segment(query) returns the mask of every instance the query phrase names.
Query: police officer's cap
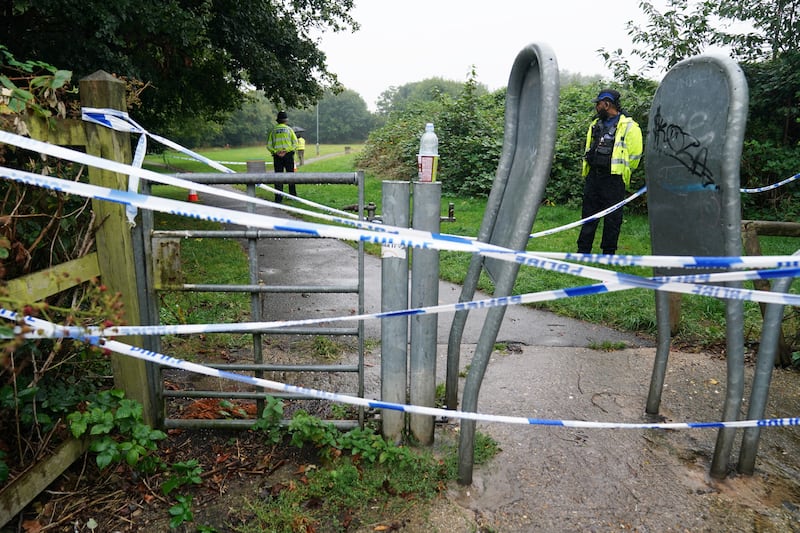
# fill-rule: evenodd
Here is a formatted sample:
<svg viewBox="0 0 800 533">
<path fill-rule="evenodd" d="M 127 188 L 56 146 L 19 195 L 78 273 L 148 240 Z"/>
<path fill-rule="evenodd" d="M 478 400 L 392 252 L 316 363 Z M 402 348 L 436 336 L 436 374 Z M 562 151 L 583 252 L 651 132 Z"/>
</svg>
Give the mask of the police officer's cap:
<svg viewBox="0 0 800 533">
<path fill-rule="evenodd" d="M 619 92 L 615 90 L 611 89 L 602 89 L 596 98 L 591 101 L 595 103 L 605 100 L 608 100 L 617 105 L 621 96 Z"/>
<path fill-rule="evenodd" d="M 277 115 L 277 121 L 289 119 L 288 118 L 288 114 L 284 111 L 279 111 Z"/>
</svg>

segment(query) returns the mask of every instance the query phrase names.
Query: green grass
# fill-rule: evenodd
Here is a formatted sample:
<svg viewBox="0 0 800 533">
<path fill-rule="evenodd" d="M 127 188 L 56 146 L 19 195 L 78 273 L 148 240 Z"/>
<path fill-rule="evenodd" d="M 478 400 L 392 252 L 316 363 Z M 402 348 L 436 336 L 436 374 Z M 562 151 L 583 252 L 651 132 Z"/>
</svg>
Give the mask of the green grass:
<svg viewBox="0 0 800 533">
<path fill-rule="evenodd" d="M 181 239 L 180 246 L 183 282 L 195 284 L 249 284 L 249 271 L 246 256 L 237 240 L 228 239 Z M 160 296 L 160 319 L 162 324 L 223 323 L 232 323 L 250 320 L 249 295 L 244 293 L 183 292 L 162 292 Z M 168 336 L 163 339 L 166 348 L 182 357 L 190 357 L 201 348 L 219 350 L 246 346 L 250 341 L 249 335 L 231 334 L 210 334 L 206 336 Z M 153 215 L 155 230 L 217 230 L 222 228 L 219 223 L 157 212 Z M 186 191 L 175 187 L 158 185 L 153 187 L 153 195 L 179 200 L 186 200 Z"/>
<path fill-rule="evenodd" d="M 612 293 L 555 300 L 533 305 L 566 316 L 609 326 L 617 329 L 652 335 L 656 332 L 655 299 L 651 290 L 629 289 Z M 713 298 L 684 295 L 682 299 L 682 317 L 676 341 L 706 347 L 725 343 L 724 302 Z M 442 215 L 446 216 L 448 203 L 453 202 L 455 209 L 455 221 L 442 223 L 440 231 L 444 233 L 476 237 L 481 224 L 485 205 L 485 198 L 462 198 L 442 196 Z M 523 294 L 591 284 L 595 281 L 524 266 L 519 271 L 514 293 Z M 649 225 L 646 215 L 626 213 L 619 242 L 619 254 L 645 255 L 650 253 Z M 357 188 L 332 185 L 298 186 L 298 195 L 321 204 L 339 208 L 357 203 Z M 561 206 L 540 206 L 532 232 L 563 226 L 581 217 L 578 209 Z M 530 240 L 528 251 L 575 251 L 579 227 L 562 232 Z M 470 254 L 444 251 L 440 255 L 440 278 L 457 283 L 463 282 L 470 260 Z M 353 172 L 355 155 L 362 147 L 353 145 L 353 153 L 310 162 L 300 168 L 299 172 Z M 798 248 L 796 240 L 778 237 L 761 237 L 761 244 L 764 255 L 789 255 Z M 757 304 L 745 301 L 745 333 L 747 342 L 758 341 L 761 330 L 761 314 Z M 220 160 L 246 160 L 253 157 L 260 148 L 246 148 L 224 151 L 202 151 L 204 155 Z M 365 202 L 377 205 L 377 214 L 381 213 L 381 180 L 367 173 L 365 185 Z M 794 308 L 788 308 L 784 327 L 790 339 L 800 330 L 800 318 Z M 641 276 L 652 276 L 652 268 L 622 267 L 613 270 Z M 321 146 L 320 154 L 344 153 L 343 146 Z M 478 288 L 492 292 L 491 280 L 483 273 Z M 794 281 L 792 292 L 800 291 L 800 281 Z M 367 252 L 378 253 L 378 246 L 367 246 Z M 269 194 L 259 191 L 260 196 L 271 199 Z M 752 289 L 752 283 L 746 282 L 744 287 Z M 313 145 L 306 153 L 313 153 Z"/>
<path fill-rule="evenodd" d="M 271 161 L 265 146 L 247 146 L 249 147 L 196 149 L 195 152 L 210 159 L 221 163 L 238 172 L 243 172 L 247 169 L 245 164 L 225 164 L 229 163 L 245 163 L 249 161 Z M 144 168 L 157 171 L 165 166 L 180 169 L 187 172 L 216 172 L 206 164 L 195 160 L 190 160 L 188 156 L 173 150 L 168 150 L 161 154 L 152 154 L 145 157 Z M 306 161 L 319 157 L 328 156 L 332 154 L 344 154 L 346 146 L 350 146 L 353 154 L 361 150 L 364 145 L 320 145 L 318 154 L 316 145 L 307 144 L 305 155 Z"/>
<path fill-rule="evenodd" d="M 440 436 L 444 443 L 437 446 L 436 450 L 394 446 L 369 430 L 352 430 L 351 449 L 343 449 L 324 464 L 304 470 L 302 482 L 289 482 L 264 498 L 244 500 L 250 515 L 247 522 L 233 528 L 239 533 L 312 531 L 339 532 L 357 530 L 391 531 L 398 517 L 410 515 L 426 520 L 424 507 L 440 494 L 447 483 L 457 478 L 458 464 L 456 434 L 452 433 Z M 480 431 L 475 435 L 474 462 L 478 465 L 485 464 L 500 451 L 497 442 Z"/>
</svg>

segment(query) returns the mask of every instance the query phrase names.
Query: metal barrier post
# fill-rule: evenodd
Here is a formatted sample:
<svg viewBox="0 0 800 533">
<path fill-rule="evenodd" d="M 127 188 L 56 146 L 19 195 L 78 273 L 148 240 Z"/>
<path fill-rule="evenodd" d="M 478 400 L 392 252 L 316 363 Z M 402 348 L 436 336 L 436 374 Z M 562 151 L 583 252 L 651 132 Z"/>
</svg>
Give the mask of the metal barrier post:
<svg viewBox="0 0 800 533">
<path fill-rule="evenodd" d="M 546 46 L 534 43 L 521 50 L 514 61 L 509 79 L 506 101 L 503 150 L 478 237 L 483 241 L 518 250 L 526 249 L 529 235 L 550 173 L 555 144 L 559 90 L 558 66 L 554 53 Z M 502 320 L 506 308 L 491 308 L 488 312 L 464 386 L 462 410 L 466 412 L 476 412 L 479 391 Z M 484 267 L 495 283 L 494 297 L 511 295 L 519 265 L 492 259 L 473 256 L 459 301 L 470 300 L 475 291 L 480 272 Z M 463 419 L 461 423 L 459 450 L 458 482 L 463 485 L 471 484 L 474 456 L 475 421 Z M 467 312 L 459 312 L 454 316 L 448 347 L 448 406 L 451 399 L 450 392 L 455 391 L 461 338 L 467 317 Z"/>
<path fill-rule="evenodd" d="M 407 381 L 408 319 L 407 315 L 382 319 L 381 324 L 381 397 L 383 401 L 397 403 L 406 403 Z M 382 247 L 381 258 L 381 312 L 403 310 L 408 308 L 409 296 L 409 286 L 408 255 L 406 247 L 387 245 Z M 382 186 L 382 217 L 385 224 L 400 227 L 408 227 L 410 206 L 410 181 L 383 181 Z M 402 441 L 405 418 L 405 412 L 386 409 L 381 412 L 383 437 L 397 445 Z"/>
<path fill-rule="evenodd" d="M 756 366 L 747 415 L 747 420 L 762 419 L 765 414 L 770 384 L 776 357 L 785 306 L 780 304 L 767 304 L 765 309 L 761 340 L 759 347 Z M 761 428 L 753 427 L 744 429 L 737 469 L 739 473 L 753 475 Z M 794 278 L 781 278 L 774 281 L 773 291 L 779 293 L 787 292 L 791 286 Z"/>
<path fill-rule="evenodd" d="M 656 92 L 650 113 L 645 158 L 652 249 L 654 255 L 741 256 L 739 170 L 748 106 L 748 87 L 743 73 L 736 63 L 724 56 L 703 55 L 681 61 L 668 72 Z M 743 302 L 730 300 L 726 303 L 727 358 L 727 388 L 722 420 L 730 421 L 738 419 L 744 388 Z M 662 294 L 658 298 L 659 340 L 647 408 L 648 413 L 657 410 L 669 351 L 669 336 L 667 298 Z M 723 428 L 719 431 L 710 473 L 715 478 L 725 477 L 736 428 Z M 656 275 L 692 273 L 693 269 L 656 269 Z M 727 287 L 741 287 L 741 282 L 728 282 Z"/>
<path fill-rule="evenodd" d="M 435 407 L 436 387 L 436 366 L 438 315 L 434 314 L 414 315 L 410 318 L 410 366 L 409 379 L 411 404 L 431 407 Z M 411 308 L 417 308 L 438 305 L 439 270 L 439 251 L 431 249 L 413 249 L 413 255 L 411 281 Z M 441 182 L 414 182 L 413 187 L 413 204 L 412 225 L 414 229 L 439 233 L 440 222 Z M 411 413 L 409 426 L 412 434 L 421 445 L 431 445 L 434 440 L 434 416 Z"/>
</svg>

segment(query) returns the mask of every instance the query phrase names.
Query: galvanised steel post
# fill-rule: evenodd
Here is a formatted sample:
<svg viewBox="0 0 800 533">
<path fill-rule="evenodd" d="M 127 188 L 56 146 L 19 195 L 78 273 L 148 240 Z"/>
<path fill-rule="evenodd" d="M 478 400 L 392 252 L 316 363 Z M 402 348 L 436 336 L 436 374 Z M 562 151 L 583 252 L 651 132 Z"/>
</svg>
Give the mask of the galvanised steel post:
<svg viewBox="0 0 800 533">
<path fill-rule="evenodd" d="M 438 314 L 433 314 L 413 315 L 410 319 L 410 404 L 434 408 L 436 396 L 436 369 Z M 439 251 L 431 249 L 414 249 L 412 253 L 411 296 L 411 308 L 417 308 L 438 305 L 439 272 Z M 415 182 L 413 186 L 413 202 L 412 225 L 414 229 L 439 233 L 440 224 L 441 182 Z M 411 413 L 409 418 L 411 434 L 421 445 L 431 445 L 434 440 L 434 416 Z"/>
<path fill-rule="evenodd" d="M 406 404 L 408 352 L 408 316 L 399 316 L 382 319 L 381 327 L 381 400 L 388 402 Z M 383 246 L 381 256 L 381 311 L 384 312 L 408 309 L 409 295 L 408 250 L 402 246 Z M 382 181 L 382 221 L 388 225 L 407 228 L 409 224 L 410 200 L 410 181 Z M 398 445 L 402 441 L 405 419 L 405 412 L 387 409 L 382 411 L 382 433 L 384 438 Z"/>
<path fill-rule="evenodd" d="M 785 306 L 780 304 L 767 304 L 765 308 L 761 339 L 758 352 L 749 405 L 746 418 L 750 420 L 761 419 L 765 416 L 770 384 L 777 352 Z M 740 474 L 753 475 L 760 436 L 761 427 L 753 427 L 744 429 L 737 470 Z M 781 293 L 788 292 L 794 278 L 780 278 L 773 282 L 772 292 Z"/>
</svg>

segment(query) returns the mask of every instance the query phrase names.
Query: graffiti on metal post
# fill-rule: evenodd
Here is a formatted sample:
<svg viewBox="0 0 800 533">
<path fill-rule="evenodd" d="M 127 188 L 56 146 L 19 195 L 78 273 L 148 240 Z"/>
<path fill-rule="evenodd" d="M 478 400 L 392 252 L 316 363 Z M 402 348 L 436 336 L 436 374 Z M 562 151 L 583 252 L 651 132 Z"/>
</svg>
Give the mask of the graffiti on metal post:
<svg viewBox="0 0 800 533">
<path fill-rule="evenodd" d="M 697 138 L 677 124 L 667 123 L 661 114 L 660 105 L 654 118 L 656 150 L 676 160 L 692 174 L 700 178 L 702 188 L 718 189 L 711 170 L 706 164 L 708 156 L 708 149 Z"/>
</svg>

